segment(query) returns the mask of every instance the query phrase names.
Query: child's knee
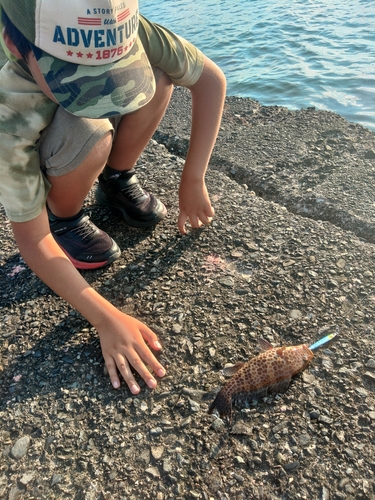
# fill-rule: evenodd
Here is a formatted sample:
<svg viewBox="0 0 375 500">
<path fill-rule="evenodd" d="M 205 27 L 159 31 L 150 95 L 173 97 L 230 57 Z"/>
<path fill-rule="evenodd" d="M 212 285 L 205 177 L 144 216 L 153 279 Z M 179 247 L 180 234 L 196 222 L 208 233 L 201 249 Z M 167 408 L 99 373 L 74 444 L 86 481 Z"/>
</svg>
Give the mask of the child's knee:
<svg viewBox="0 0 375 500">
<path fill-rule="evenodd" d="M 98 166 L 102 166 L 106 163 L 111 151 L 113 140 L 113 135 L 112 131 L 108 131 L 103 135 L 101 136 L 92 148 L 84 162 L 89 162 Z"/>
</svg>

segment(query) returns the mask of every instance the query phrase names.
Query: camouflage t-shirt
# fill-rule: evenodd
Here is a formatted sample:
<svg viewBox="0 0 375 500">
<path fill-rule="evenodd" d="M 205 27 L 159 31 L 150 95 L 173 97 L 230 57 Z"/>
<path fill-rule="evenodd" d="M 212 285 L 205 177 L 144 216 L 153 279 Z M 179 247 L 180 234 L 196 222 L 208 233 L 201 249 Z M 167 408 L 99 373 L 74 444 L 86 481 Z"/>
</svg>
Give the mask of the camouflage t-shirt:
<svg viewBox="0 0 375 500">
<path fill-rule="evenodd" d="M 15 222 L 22 222 L 34 219 L 42 212 L 50 186 L 40 168 L 38 142 L 41 133 L 51 122 L 58 105 L 45 96 L 33 79 L 26 64 L 22 60 L 14 61 L 8 60 L 0 71 L 0 201 L 4 208 L 9 219 Z M 151 22 L 140 15 L 139 36 L 151 64 L 163 70 L 177 86 L 191 86 L 197 82 L 203 70 L 203 54 L 190 43 L 161 26 Z M 0 47 L 0 62 L 4 56 Z"/>
</svg>

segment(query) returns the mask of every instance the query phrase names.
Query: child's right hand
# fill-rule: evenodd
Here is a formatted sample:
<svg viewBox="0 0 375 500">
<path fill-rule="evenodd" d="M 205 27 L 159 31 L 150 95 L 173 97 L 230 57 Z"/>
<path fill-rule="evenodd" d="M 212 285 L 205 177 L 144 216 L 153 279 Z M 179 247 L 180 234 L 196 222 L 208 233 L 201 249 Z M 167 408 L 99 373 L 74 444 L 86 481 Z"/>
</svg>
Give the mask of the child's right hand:
<svg viewBox="0 0 375 500">
<path fill-rule="evenodd" d="M 140 388 L 136 381 L 132 372 L 131 367 L 136 370 L 146 383 L 150 389 L 155 389 L 157 382 L 146 366 L 146 363 L 150 367 L 157 376 L 162 377 L 165 375 L 165 369 L 156 358 L 146 343 L 147 342 L 152 349 L 160 350 L 161 346 L 155 333 L 140 321 L 133 317 L 127 315 L 118 310 L 112 315 L 110 321 L 101 327 L 96 326 L 100 339 L 104 359 L 113 387 L 116 388 L 120 387 L 120 383 L 118 372 L 120 372 L 133 395 L 140 393 Z"/>
</svg>

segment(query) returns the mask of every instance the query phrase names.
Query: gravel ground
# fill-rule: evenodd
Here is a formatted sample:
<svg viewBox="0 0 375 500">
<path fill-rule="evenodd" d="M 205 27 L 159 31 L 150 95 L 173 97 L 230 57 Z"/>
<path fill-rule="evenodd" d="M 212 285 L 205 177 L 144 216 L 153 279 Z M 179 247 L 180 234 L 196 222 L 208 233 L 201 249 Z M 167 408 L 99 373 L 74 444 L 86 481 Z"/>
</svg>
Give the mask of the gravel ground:
<svg viewBox="0 0 375 500">
<path fill-rule="evenodd" d="M 184 91 L 176 90 L 169 112 L 139 162 L 138 169 L 148 188 L 165 201 L 170 215 L 153 230 L 135 230 L 126 226 L 118 215 L 97 206 L 91 195 L 86 203 L 94 221 L 109 232 L 122 248 L 122 257 L 109 268 L 84 273 L 86 278 L 98 291 L 127 313 L 135 315 L 159 333 L 164 347 L 160 357 L 169 370 L 154 392 L 142 385 L 142 394 L 133 397 L 124 385 L 115 392 L 104 372 L 99 342 L 91 325 L 54 294 L 26 267 L 15 248 L 9 223 L 1 212 L 0 289 L 1 318 L 0 387 L 0 499 L 26 499 L 125 500 L 208 499 L 375 499 L 375 348 L 374 317 L 375 295 L 374 202 L 375 134 L 334 114 L 310 109 L 292 112 L 280 107 L 263 107 L 248 99 L 228 98 L 222 128 L 206 180 L 217 213 L 211 226 L 182 236 L 177 232 L 177 189 L 187 143 L 189 99 Z M 244 361 L 257 354 L 257 338 L 264 337 L 275 345 L 309 344 L 337 328 L 340 336 L 329 346 L 319 351 L 309 367 L 295 379 L 286 393 L 234 411 L 232 426 L 206 412 L 225 379 L 220 371 L 225 364 Z"/>
</svg>

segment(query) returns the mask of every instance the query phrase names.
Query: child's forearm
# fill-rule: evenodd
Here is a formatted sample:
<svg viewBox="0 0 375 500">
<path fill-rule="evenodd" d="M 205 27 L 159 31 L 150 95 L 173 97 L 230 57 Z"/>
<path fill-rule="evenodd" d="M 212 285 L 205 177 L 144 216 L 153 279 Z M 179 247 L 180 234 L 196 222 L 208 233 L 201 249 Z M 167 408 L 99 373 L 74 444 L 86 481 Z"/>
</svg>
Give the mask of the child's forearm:
<svg viewBox="0 0 375 500">
<path fill-rule="evenodd" d="M 192 124 L 189 151 L 185 162 L 184 177 L 194 178 L 195 179 L 204 177 L 217 136 L 219 130 L 224 104 L 226 89 L 226 84 L 225 77 L 221 70 L 209 59 L 205 58 L 204 68 L 202 74 L 197 83 L 190 88 L 192 95 Z"/>
<path fill-rule="evenodd" d="M 123 313 L 111 304 L 88 284 L 65 255 L 55 241 L 49 230 L 48 218 L 45 210 L 40 216 L 31 221 L 23 223 L 12 223 L 14 234 L 21 253 L 25 261 L 41 280 L 82 314 L 96 329 L 99 333 L 103 354 L 113 386 L 117 389 L 120 385 L 117 369 L 119 370 L 133 393 L 138 393 L 140 389 L 130 367 L 135 368 L 150 388 L 156 387 L 156 381 L 149 371 L 147 365 L 160 376 L 165 375 L 165 370 L 155 357 L 146 344 L 156 350 L 161 348 L 156 335 L 145 325 L 136 319 Z"/>
<path fill-rule="evenodd" d="M 21 254 L 27 264 L 43 282 L 49 286 L 53 291 L 68 302 L 94 325 L 102 320 L 102 313 L 98 312 L 97 307 L 94 307 L 96 301 L 94 297 L 95 292 L 89 291 L 90 287 L 81 275 L 74 267 L 55 241 L 50 232 L 44 217 L 40 216 L 39 217 L 26 223 L 12 223 L 14 234 Z M 108 302 L 108 308 L 112 307 Z M 36 230 L 36 225 L 40 225 Z"/>
</svg>

